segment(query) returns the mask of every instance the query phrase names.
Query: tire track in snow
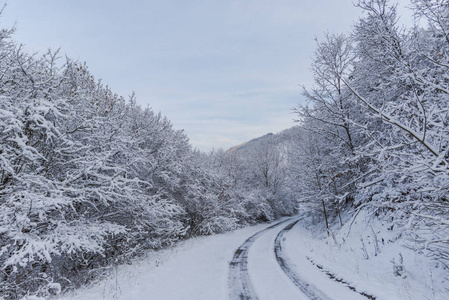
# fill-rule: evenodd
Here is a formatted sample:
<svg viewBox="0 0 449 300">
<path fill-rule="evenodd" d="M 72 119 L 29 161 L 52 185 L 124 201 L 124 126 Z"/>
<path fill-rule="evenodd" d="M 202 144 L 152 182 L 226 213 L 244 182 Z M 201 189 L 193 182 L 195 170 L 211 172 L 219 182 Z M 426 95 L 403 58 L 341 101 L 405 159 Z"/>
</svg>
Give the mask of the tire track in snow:
<svg viewBox="0 0 449 300">
<path fill-rule="evenodd" d="M 314 262 L 311 258 L 307 257 L 306 257 L 310 262 L 320 270 L 326 274 L 329 278 L 346 286 L 351 290 L 358 293 L 363 296 L 371 300 L 376 300 L 376 296 L 375 298 L 374 296 L 362 291 L 358 291 L 356 288 L 346 281 L 341 278 L 340 278 L 333 274 L 329 271 L 325 270 L 324 267 Z"/>
<path fill-rule="evenodd" d="M 299 278 L 292 270 L 288 265 L 286 261 L 285 257 L 282 252 L 282 239 L 284 234 L 292 229 L 299 221 L 299 220 L 298 220 L 288 225 L 279 232 L 275 240 L 275 255 L 278 262 L 282 269 L 286 274 L 299 289 L 311 299 L 330 299 L 314 286 L 309 284 L 304 280 Z M 317 264 L 308 257 L 306 257 L 312 264 L 322 271 L 331 279 L 346 286 L 351 290 L 371 300 L 375 300 L 377 298 L 373 296 L 364 292 L 359 291 L 354 287 L 347 282 L 326 270 L 320 265 Z"/>
<path fill-rule="evenodd" d="M 313 300 L 331 300 L 331 299 L 314 286 L 298 276 L 288 265 L 288 264 L 282 249 L 282 241 L 284 234 L 292 229 L 300 220 L 295 220 L 297 221 L 291 223 L 281 230 L 276 237 L 274 247 L 275 256 L 277 261 L 281 268 L 284 272 L 290 279 L 300 290 L 303 293 L 308 297 Z"/>
<path fill-rule="evenodd" d="M 229 264 L 228 286 L 229 290 L 229 299 L 231 300 L 235 299 L 246 300 L 257 300 L 258 298 L 250 280 L 247 266 L 248 264 L 248 253 L 250 246 L 254 243 L 257 238 L 263 234 L 271 229 L 276 227 L 290 220 L 291 219 L 287 219 L 270 226 L 256 233 L 247 239 L 234 253 L 233 258 Z"/>
</svg>

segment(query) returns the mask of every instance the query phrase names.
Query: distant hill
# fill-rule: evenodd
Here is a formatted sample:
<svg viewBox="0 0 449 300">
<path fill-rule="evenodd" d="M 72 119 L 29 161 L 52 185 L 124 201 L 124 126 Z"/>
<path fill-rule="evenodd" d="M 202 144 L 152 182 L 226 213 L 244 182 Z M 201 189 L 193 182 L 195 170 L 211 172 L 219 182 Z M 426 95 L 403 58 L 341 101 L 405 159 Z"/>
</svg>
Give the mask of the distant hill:
<svg viewBox="0 0 449 300">
<path fill-rule="evenodd" d="M 244 150 L 250 148 L 256 144 L 257 143 L 274 135 L 272 134 L 274 133 L 268 133 L 268 134 L 255 138 L 249 141 L 243 143 L 239 145 L 230 148 L 225 152 L 227 153 L 231 153 L 235 151 L 239 151 Z"/>
</svg>

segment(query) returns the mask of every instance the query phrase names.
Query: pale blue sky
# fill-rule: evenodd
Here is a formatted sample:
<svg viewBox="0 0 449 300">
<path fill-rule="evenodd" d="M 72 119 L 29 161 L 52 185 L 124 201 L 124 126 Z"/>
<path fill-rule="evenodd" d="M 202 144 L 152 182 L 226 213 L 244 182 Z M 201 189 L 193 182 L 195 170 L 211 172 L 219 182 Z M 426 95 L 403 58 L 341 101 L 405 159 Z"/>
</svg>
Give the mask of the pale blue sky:
<svg viewBox="0 0 449 300">
<path fill-rule="evenodd" d="M 311 86 L 312 79 L 309 67 L 315 46 L 314 39 L 327 30 L 333 33 L 347 32 L 360 13 L 350 0 L 208 0 L 161 1 L 71 0 L 10 0 L 0 20 L 2 26 L 10 26 L 17 22 L 16 40 L 25 44 L 29 51 L 45 52 L 49 48 L 55 49 L 61 47 L 62 53 L 87 63 L 94 76 L 110 86 L 114 91 L 126 97 L 134 90 L 142 107 L 149 105 L 156 112 L 160 111 L 169 118 L 177 129 L 185 129 L 193 146 L 205 151 L 220 147 L 227 148 L 270 132 L 276 133 L 293 125 L 290 109 L 302 100 L 300 84 Z"/>
</svg>

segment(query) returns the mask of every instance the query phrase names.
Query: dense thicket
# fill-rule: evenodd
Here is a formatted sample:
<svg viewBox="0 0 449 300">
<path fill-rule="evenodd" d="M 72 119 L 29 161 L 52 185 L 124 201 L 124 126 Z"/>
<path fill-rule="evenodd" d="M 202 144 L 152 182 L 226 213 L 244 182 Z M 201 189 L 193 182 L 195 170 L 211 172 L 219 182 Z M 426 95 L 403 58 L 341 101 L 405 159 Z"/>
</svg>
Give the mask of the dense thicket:
<svg viewBox="0 0 449 300">
<path fill-rule="evenodd" d="M 238 161 L 245 158 L 222 153 L 207 155 L 192 150 L 187 137 L 182 131 L 175 130 L 167 119 L 149 109 L 138 107 L 134 95 L 127 100 L 113 93 L 110 89 L 94 79 L 85 65 L 71 60 L 58 58 L 58 52 L 49 52 L 40 57 L 28 54 L 11 40 L 12 30 L 2 30 L 0 36 L 0 297 L 16 299 L 28 293 L 44 296 L 86 283 L 104 273 L 111 264 L 123 263 L 149 249 L 159 249 L 189 236 L 222 232 L 259 221 L 270 220 L 282 214 L 292 213 L 292 206 L 283 201 L 280 209 L 275 202 L 281 198 L 280 177 L 281 159 L 271 144 L 257 153 L 258 169 L 251 173 Z"/>
<path fill-rule="evenodd" d="M 349 35 L 337 35 L 327 34 L 322 41 L 318 41 L 312 68 L 315 80 L 314 88 L 305 90 L 304 94 L 309 101 L 309 105 L 295 107 L 300 123 L 298 143 L 292 154 L 301 165 L 296 171 L 304 198 L 309 200 L 308 205 L 320 205 L 335 215 L 342 206 L 365 207 L 392 222 L 392 227 L 403 229 L 409 241 L 409 246 L 424 254 L 432 256 L 448 267 L 449 263 L 449 27 L 449 6 L 446 0 L 411 0 L 411 7 L 417 24 L 412 28 L 404 28 L 398 25 L 397 7 L 386 0 L 360 0 L 358 5 L 364 13 Z"/>
</svg>

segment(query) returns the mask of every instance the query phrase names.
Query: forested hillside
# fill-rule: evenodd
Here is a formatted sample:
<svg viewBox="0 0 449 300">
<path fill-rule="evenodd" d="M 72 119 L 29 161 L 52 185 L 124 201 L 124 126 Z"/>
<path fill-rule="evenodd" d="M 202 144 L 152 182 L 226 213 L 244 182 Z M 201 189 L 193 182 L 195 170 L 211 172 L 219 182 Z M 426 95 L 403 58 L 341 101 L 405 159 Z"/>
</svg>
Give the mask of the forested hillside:
<svg viewBox="0 0 449 300">
<path fill-rule="evenodd" d="M 29 55 L 14 39 L 14 30 L 2 29 L 0 36 L 0 298 L 19 299 L 28 294 L 46 297 L 84 285 L 108 273 L 113 265 L 126 263 L 150 250 L 161 249 L 193 236 L 215 234 L 297 213 L 315 215 L 320 221 L 316 223 L 332 236 L 336 228 L 348 222 L 362 210 L 373 219 L 384 220 L 402 236 L 402 244 L 439 262 L 448 275 L 449 259 L 449 8 L 446 0 L 411 0 L 416 26 L 409 28 L 399 26 L 395 4 L 385 0 L 361 0 L 358 4 L 362 13 L 351 32 L 344 34 L 326 34 L 324 39 L 318 40 L 312 66 L 314 87 L 304 87 L 303 93 L 308 102 L 292 109 L 299 125 L 276 134 L 269 134 L 227 151 L 221 150 L 204 153 L 192 148 L 185 133 L 174 129 L 170 121 L 150 108 L 139 106 L 135 95 L 125 99 L 94 78 L 86 65 L 51 51 L 43 55 Z"/>
</svg>

